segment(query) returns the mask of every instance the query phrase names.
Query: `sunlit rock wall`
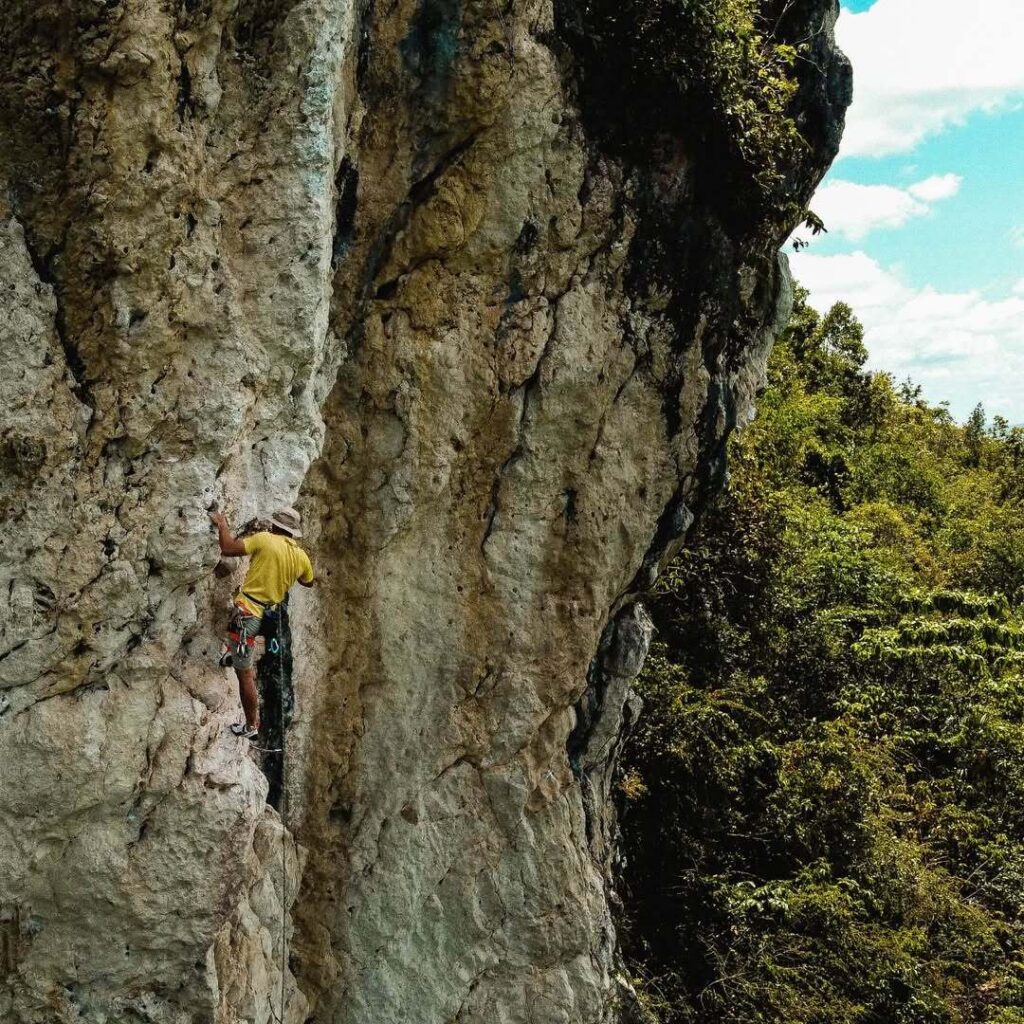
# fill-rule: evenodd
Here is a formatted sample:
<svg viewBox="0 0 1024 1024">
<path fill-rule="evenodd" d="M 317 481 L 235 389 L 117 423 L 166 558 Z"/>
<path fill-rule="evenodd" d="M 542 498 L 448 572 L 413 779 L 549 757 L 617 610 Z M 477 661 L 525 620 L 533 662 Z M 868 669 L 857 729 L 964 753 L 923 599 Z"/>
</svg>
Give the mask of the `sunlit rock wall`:
<svg viewBox="0 0 1024 1024">
<path fill-rule="evenodd" d="M 0 495 L 5 539 L 0 568 L 0 1020 L 15 1022 L 339 1022 L 595 1024 L 616 1019 L 624 990 L 616 979 L 610 770 L 650 627 L 636 601 L 721 481 L 723 439 L 749 414 L 767 351 L 788 306 L 788 274 L 775 255 L 785 224 L 735 223 L 697 131 L 633 162 L 603 146 L 586 105 L 578 43 L 548 2 L 261 0 L 90 0 L 76 4 L 1 0 L 0 191 Z M 281 815 L 267 805 L 262 759 L 228 732 L 238 713 L 234 678 L 215 664 L 233 576 L 220 576 L 207 510 L 216 501 L 236 523 L 294 501 L 303 510 L 320 589 L 292 600 L 296 716 L 286 741 Z M 848 69 L 831 42 L 832 0 L 804 0 L 789 11 L 817 32 L 799 107 L 809 151 L 789 183 L 800 205 L 834 154 L 848 92 Z"/>
</svg>

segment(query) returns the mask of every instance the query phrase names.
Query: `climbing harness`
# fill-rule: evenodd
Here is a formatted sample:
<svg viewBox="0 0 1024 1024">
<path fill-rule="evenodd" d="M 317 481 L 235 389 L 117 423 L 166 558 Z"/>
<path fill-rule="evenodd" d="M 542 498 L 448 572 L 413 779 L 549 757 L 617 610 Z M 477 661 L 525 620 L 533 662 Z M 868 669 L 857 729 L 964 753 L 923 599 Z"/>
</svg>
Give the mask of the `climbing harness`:
<svg viewBox="0 0 1024 1024">
<path fill-rule="evenodd" d="M 247 619 L 256 617 L 246 615 L 246 610 L 237 604 L 234 605 L 228 628 L 228 637 L 231 642 L 227 650 L 222 653 L 219 664 L 223 667 L 232 667 L 235 655 L 240 658 L 245 656 L 248 649 L 254 648 L 259 637 L 265 633 L 265 624 L 269 615 L 277 612 L 279 605 L 261 601 L 245 591 L 240 591 L 238 595 L 261 609 L 263 613 L 259 628 L 250 634 L 247 624 Z M 276 637 L 271 639 L 268 646 L 272 654 L 278 654 L 281 648 Z"/>
<path fill-rule="evenodd" d="M 254 647 L 257 633 L 249 634 L 246 621 L 250 616 L 246 615 L 243 609 L 235 604 L 228 628 L 228 636 L 232 643 L 236 656 L 243 657 L 246 653 L 246 649 Z"/>
</svg>

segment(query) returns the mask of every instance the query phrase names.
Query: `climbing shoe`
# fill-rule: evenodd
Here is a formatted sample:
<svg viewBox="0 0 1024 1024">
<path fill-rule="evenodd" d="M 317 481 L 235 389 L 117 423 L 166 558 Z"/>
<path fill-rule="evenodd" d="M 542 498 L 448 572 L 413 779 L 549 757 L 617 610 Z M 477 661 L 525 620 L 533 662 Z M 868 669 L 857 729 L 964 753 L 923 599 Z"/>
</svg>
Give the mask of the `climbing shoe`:
<svg viewBox="0 0 1024 1024">
<path fill-rule="evenodd" d="M 258 734 L 257 728 L 249 727 L 245 722 L 240 723 L 235 723 L 231 725 L 231 731 L 234 735 L 244 739 L 250 739 L 255 738 Z"/>
<path fill-rule="evenodd" d="M 220 667 L 229 668 L 233 667 L 233 654 L 231 650 L 225 647 L 220 656 L 219 661 Z"/>
</svg>

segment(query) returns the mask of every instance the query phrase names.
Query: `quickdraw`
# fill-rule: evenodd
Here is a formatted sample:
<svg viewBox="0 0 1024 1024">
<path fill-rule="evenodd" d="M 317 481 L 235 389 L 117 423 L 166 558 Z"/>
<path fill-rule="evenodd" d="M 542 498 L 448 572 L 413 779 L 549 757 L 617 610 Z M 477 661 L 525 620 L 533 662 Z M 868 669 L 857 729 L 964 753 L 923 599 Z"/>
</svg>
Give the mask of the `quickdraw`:
<svg viewBox="0 0 1024 1024">
<path fill-rule="evenodd" d="M 247 648 L 252 648 L 256 643 L 256 634 L 249 635 L 245 622 L 246 616 L 242 610 L 236 608 L 229 623 L 228 636 L 233 644 L 235 654 L 241 657 L 245 655 Z"/>
</svg>

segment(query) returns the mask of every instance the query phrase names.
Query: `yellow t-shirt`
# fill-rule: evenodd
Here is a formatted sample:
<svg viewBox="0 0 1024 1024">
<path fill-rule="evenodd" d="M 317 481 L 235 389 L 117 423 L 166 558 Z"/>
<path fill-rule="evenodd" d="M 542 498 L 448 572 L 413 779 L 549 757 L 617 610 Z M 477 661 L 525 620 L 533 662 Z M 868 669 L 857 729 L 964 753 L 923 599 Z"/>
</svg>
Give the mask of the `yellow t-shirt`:
<svg viewBox="0 0 1024 1024">
<path fill-rule="evenodd" d="M 313 569 L 309 558 L 299 545 L 289 537 L 268 532 L 261 532 L 242 539 L 245 550 L 251 557 L 246 576 L 236 600 L 256 617 L 262 617 L 264 609 L 250 600 L 246 600 L 246 594 L 267 606 L 280 603 L 297 579 L 310 584 L 314 578 Z"/>
</svg>

